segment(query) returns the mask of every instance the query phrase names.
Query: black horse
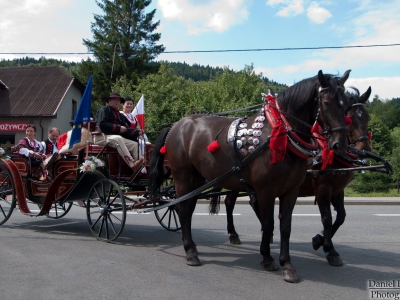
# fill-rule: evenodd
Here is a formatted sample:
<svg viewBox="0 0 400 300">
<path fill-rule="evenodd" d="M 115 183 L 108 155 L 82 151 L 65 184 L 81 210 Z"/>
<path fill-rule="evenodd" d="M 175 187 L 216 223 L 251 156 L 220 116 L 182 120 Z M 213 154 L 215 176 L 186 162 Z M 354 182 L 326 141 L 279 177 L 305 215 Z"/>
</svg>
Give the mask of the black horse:
<svg viewBox="0 0 400 300">
<path fill-rule="evenodd" d="M 310 129 L 317 121 L 329 136 L 328 146 L 338 154 L 343 154 L 347 146 L 346 127 L 344 119 L 348 100 L 343 86 L 349 75 L 350 69 L 339 79 L 319 71 L 317 76 L 300 81 L 287 89 L 279 95 L 275 104 L 267 104 L 262 112 L 245 120 L 237 120 L 221 117 L 205 115 L 190 115 L 177 122 L 168 130 L 164 130 L 156 140 L 150 166 L 149 185 L 150 198 L 156 200 L 159 187 L 162 183 L 164 154 L 168 159 L 178 198 L 203 186 L 207 180 L 211 182 L 233 169 L 237 171 L 235 175 L 218 182 L 217 186 L 234 191 L 246 191 L 251 188 L 257 201 L 263 233 L 260 251 L 263 258 L 261 264 L 266 271 L 274 271 L 280 269 L 270 254 L 269 238 L 274 230 L 274 214 L 275 198 L 280 197 L 279 208 L 281 238 L 280 263 L 283 268 L 282 274 L 285 281 L 298 282 L 299 278 L 295 269 L 291 263 L 289 252 L 292 213 L 301 184 L 305 178 L 308 160 L 292 147 L 285 153 L 284 142 L 291 139 L 313 148 Z M 197 194 L 190 199 L 176 204 L 175 208 L 182 227 L 182 238 L 186 256 L 186 264 L 193 266 L 201 265 L 196 246 L 192 239 L 191 228 L 192 215 L 196 206 Z M 260 152 L 249 147 L 239 149 L 239 141 L 231 148 L 233 137 L 237 135 L 236 129 L 244 128 L 248 124 L 257 124 L 257 136 L 259 144 Z M 273 126 L 263 120 L 271 113 L 280 115 Z M 247 154 L 253 151 L 259 154 L 249 162 L 246 162 Z M 208 147 L 214 140 L 218 141 L 219 150 L 214 147 L 214 152 Z M 262 147 L 270 142 L 270 147 Z"/>
<path fill-rule="evenodd" d="M 321 215 L 321 220 L 324 228 L 323 235 L 317 234 L 312 240 L 313 249 L 318 250 L 322 245 L 329 265 L 338 266 L 344 265 L 339 255 L 336 251 L 332 242 L 332 238 L 338 229 L 344 222 L 346 215 L 344 203 L 344 188 L 354 179 L 354 172 L 347 172 L 343 174 L 327 174 L 305 179 L 299 190 L 299 197 L 315 196 L 315 200 L 318 205 Z M 369 115 L 365 107 L 365 103 L 368 99 L 371 93 L 370 86 L 365 93 L 360 96 L 359 91 L 353 87 L 357 94 L 353 94 L 349 96 L 349 105 L 346 110 L 346 114 L 352 121 L 348 126 L 348 141 L 351 146 L 361 150 L 371 151 L 368 135 L 368 128 Z M 237 192 L 229 192 L 226 196 L 224 201 L 227 215 L 227 227 L 229 238 L 231 244 L 241 244 L 240 238 L 235 228 L 233 220 L 233 212 L 238 194 Z M 355 167 L 351 163 L 340 157 L 336 157 L 327 169 L 334 169 L 350 167 Z M 210 213 L 217 213 L 219 204 L 218 197 L 210 197 Z M 310 164 L 309 169 L 317 170 L 321 169 L 322 163 Z M 335 221 L 332 225 L 331 203 L 337 213 Z"/>
</svg>

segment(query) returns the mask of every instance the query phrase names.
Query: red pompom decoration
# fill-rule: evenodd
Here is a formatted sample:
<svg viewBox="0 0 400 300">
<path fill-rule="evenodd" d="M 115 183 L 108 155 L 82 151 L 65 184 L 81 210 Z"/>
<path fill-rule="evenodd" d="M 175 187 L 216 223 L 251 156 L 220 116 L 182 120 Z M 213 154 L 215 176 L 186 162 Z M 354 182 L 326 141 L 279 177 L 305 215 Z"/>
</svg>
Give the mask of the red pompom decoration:
<svg viewBox="0 0 400 300">
<path fill-rule="evenodd" d="M 370 132 L 367 133 L 369 141 L 373 140 L 372 139 L 372 133 Z"/>
<path fill-rule="evenodd" d="M 167 150 L 166 146 L 164 146 L 166 145 L 162 146 L 159 152 L 162 154 L 166 154 Z"/>
<path fill-rule="evenodd" d="M 350 125 L 352 123 L 352 119 L 350 117 L 346 116 L 345 115 L 344 120 L 346 125 Z"/>
<path fill-rule="evenodd" d="M 217 141 L 215 140 L 208 146 L 207 147 L 208 151 L 212 153 L 216 151 L 216 150 L 220 148 L 220 147 Z"/>
</svg>

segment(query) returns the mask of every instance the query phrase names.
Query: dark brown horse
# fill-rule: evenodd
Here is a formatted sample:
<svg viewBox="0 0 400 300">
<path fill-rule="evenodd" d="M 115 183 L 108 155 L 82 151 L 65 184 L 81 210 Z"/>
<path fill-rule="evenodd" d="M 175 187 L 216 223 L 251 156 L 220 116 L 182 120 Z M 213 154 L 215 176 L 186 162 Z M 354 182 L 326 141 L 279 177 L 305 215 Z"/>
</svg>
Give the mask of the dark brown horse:
<svg viewBox="0 0 400 300">
<path fill-rule="evenodd" d="M 299 197 L 310 196 L 315 196 L 315 200 L 319 207 L 322 222 L 324 227 L 323 236 L 319 234 L 314 237 L 312 241 L 313 247 L 316 250 L 323 246 L 329 264 L 340 267 L 343 263 L 339 255 L 333 247 L 332 238 L 338 229 L 343 224 L 346 215 L 344 204 L 344 188 L 354 179 L 354 172 L 347 172 L 343 174 L 329 175 L 321 175 L 311 178 L 306 178 L 300 188 L 299 193 Z M 349 97 L 349 105 L 346 111 L 346 115 L 353 121 L 348 126 L 348 139 L 350 146 L 362 150 L 370 151 L 367 124 L 368 126 L 369 115 L 365 107 L 365 103 L 368 99 L 371 93 L 371 87 L 364 94 L 360 96 L 358 90 L 354 88 L 357 94 Z M 227 216 L 227 227 L 229 238 L 231 244 L 241 244 L 239 236 L 235 229 L 233 218 L 233 212 L 238 194 L 237 192 L 229 192 L 224 199 Z M 338 157 L 327 169 L 333 169 L 351 167 L 355 167 Z M 211 197 L 210 212 L 214 213 L 218 210 L 217 206 L 219 205 L 217 197 Z M 332 217 L 330 205 L 332 204 L 337 213 L 335 221 L 332 225 Z M 311 165 L 308 169 L 321 170 L 322 163 Z"/>
<path fill-rule="evenodd" d="M 284 280 L 291 282 L 299 282 L 297 273 L 291 262 L 289 251 L 292 213 L 301 184 L 305 178 L 308 160 L 289 151 L 282 157 L 283 161 L 271 163 L 270 158 L 271 152 L 269 148 L 263 149 L 252 161 L 242 168 L 236 162 L 244 159 L 237 148 L 231 150 L 227 141 L 232 128 L 236 130 L 232 119 L 207 115 L 191 115 L 175 123 L 170 130 L 164 130 L 157 139 L 151 160 L 149 183 L 150 199 L 157 199 L 157 192 L 163 178 L 163 162 L 166 155 L 169 162 L 178 198 L 185 195 L 204 185 L 206 181 L 213 181 L 236 166 L 237 173 L 216 185 L 234 191 L 246 191 L 248 186 L 256 193 L 263 233 L 260 250 L 263 260 L 261 264 L 266 271 L 274 271 L 280 269 L 270 254 L 269 238 L 274 230 L 274 209 L 276 196 L 280 199 L 279 206 L 281 241 L 281 246 L 279 259 Z M 317 121 L 329 136 L 328 146 L 338 154 L 343 154 L 347 146 L 346 127 L 344 119 L 348 101 L 343 85 L 349 76 L 350 70 L 339 79 L 319 71 L 317 76 L 303 80 L 286 89 L 277 99 L 281 112 L 290 122 L 290 135 L 295 133 L 305 142 L 311 145 L 310 127 Z M 182 238 L 188 266 L 200 266 L 196 245 L 192 239 L 191 228 L 192 215 L 196 206 L 197 196 L 174 205 L 182 228 Z M 269 139 L 273 130 L 267 121 L 260 130 L 259 145 L 263 145 Z M 212 153 L 207 150 L 207 146 L 216 138 L 219 143 L 219 149 Z M 244 120 L 250 124 L 256 124 L 265 113 L 260 114 Z M 231 157 L 231 151 L 236 155 Z"/>
</svg>

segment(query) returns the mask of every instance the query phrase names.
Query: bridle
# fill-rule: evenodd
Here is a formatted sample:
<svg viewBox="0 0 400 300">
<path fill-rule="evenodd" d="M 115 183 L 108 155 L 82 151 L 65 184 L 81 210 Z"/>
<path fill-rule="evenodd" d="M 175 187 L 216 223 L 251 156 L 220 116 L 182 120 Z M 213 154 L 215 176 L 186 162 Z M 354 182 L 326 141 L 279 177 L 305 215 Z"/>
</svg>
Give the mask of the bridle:
<svg viewBox="0 0 400 300">
<path fill-rule="evenodd" d="M 359 142 L 366 141 L 364 140 L 369 140 L 369 137 L 367 136 L 361 136 L 354 140 L 351 133 L 349 131 L 348 136 L 348 138 L 350 146 L 354 146 Z M 352 104 L 345 110 L 345 112 L 346 116 L 352 107 L 357 107 L 357 109 L 356 113 L 357 115 L 357 111 L 361 108 L 358 107 L 362 106 L 366 106 L 364 105 L 366 104 L 357 102 Z"/>
<path fill-rule="evenodd" d="M 321 92 L 325 91 L 326 90 L 330 88 L 328 87 L 319 87 L 318 90 L 318 96 L 316 99 L 318 102 L 319 107 L 317 113 L 314 124 L 317 123 L 320 112 L 321 113 L 323 117 L 324 122 L 323 127 L 321 126 L 324 130 L 321 134 L 325 136 L 328 140 L 330 138 L 332 133 L 337 132 L 344 131 L 348 130 L 346 126 L 343 126 L 332 128 L 327 124 L 326 123 L 326 119 L 323 115 L 323 110 L 321 110 L 322 104 L 321 96 Z M 339 107 L 343 107 L 344 103 L 342 98 L 338 92 L 337 98 L 337 102 Z M 337 87 L 338 90 L 341 87 Z"/>
</svg>

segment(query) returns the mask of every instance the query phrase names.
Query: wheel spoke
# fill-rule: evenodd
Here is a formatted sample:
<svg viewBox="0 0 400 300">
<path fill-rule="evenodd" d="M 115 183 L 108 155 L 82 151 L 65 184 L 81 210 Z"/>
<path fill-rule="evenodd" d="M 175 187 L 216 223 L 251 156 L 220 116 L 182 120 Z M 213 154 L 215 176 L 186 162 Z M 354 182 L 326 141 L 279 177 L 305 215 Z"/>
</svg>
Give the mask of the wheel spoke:
<svg viewBox="0 0 400 300">
<path fill-rule="evenodd" d="M 6 216 L 6 215 L 3 209 L 2 205 L 0 205 L 0 209 L 2 213 L 4 216 L 5 218 Z"/>
<path fill-rule="evenodd" d="M 100 238 L 104 223 L 104 218 L 102 218 L 102 220 L 98 233 L 98 238 Z"/>
<path fill-rule="evenodd" d="M 91 224 L 91 228 L 94 229 L 94 228 L 98 222 L 101 218 L 103 216 L 100 215 L 97 219 L 93 224 L 92 226 Z"/>
<path fill-rule="evenodd" d="M 108 216 L 108 219 L 111 226 L 112 230 L 114 234 L 117 234 L 117 232 L 116 232 L 114 224 L 110 216 Z"/>
</svg>

